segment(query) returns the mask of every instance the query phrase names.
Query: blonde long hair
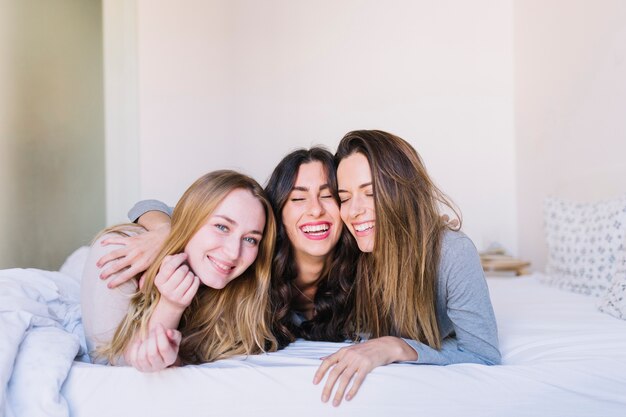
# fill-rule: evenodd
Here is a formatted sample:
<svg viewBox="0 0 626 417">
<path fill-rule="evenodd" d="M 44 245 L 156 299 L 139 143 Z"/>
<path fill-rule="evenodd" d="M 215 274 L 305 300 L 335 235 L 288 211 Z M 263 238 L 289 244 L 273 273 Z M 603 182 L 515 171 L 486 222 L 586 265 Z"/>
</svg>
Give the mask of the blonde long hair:
<svg viewBox="0 0 626 417">
<path fill-rule="evenodd" d="M 371 171 L 376 217 L 375 239 L 373 252 L 361 254 L 357 268 L 356 289 L 355 322 L 357 333 L 369 333 L 373 338 L 388 335 L 405 337 L 420 341 L 440 350 L 441 341 L 436 315 L 437 277 L 443 231 L 449 226 L 440 218 L 439 205 L 447 206 L 459 219 L 460 229 L 460 216 L 456 207 L 434 184 L 428 175 L 424 165 L 415 149 L 403 139 L 386 132 L 375 130 L 350 131 L 340 142 L 335 158 L 337 164 L 344 158 L 358 152 L 367 158 Z"/>
<path fill-rule="evenodd" d="M 250 354 L 276 350 L 276 340 L 271 332 L 269 296 L 272 258 L 276 233 L 276 225 L 271 206 L 259 184 L 248 176 L 230 170 L 219 170 L 205 175 L 193 183 L 182 196 L 173 213 L 170 233 L 159 252 L 154 263 L 147 269 L 142 289 L 132 296 L 127 314 L 118 327 L 110 343 L 97 351 L 111 362 L 123 354 L 136 335 L 146 335 L 149 321 L 161 296 L 153 281 L 165 256 L 182 252 L 189 241 L 225 197 L 235 189 L 249 190 L 263 205 L 266 216 L 264 235 L 260 242 L 256 260 L 245 272 L 222 289 L 217 290 L 201 285 L 190 306 L 185 310 L 178 327 L 183 336 L 178 355 L 185 364 L 194 364 L 208 362 L 241 354 Z M 129 226 L 121 225 L 108 230 L 122 232 Z"/>
</svg>

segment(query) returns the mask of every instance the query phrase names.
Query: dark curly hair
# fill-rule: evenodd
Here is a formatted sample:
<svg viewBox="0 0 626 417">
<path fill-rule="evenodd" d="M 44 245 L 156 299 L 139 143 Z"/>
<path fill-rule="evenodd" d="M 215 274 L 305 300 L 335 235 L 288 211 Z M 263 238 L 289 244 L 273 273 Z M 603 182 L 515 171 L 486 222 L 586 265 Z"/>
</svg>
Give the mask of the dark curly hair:
<svg viewBox="0 0 626 417">
<path fill-rule="evenodd" d="M 328 257 L 326 265 L 319 280 L 314 300 L 314 318 L 303 322 L 299 328 L 292 320 L 294 295 L 293 291 L 298 271 L 293 248 L 281 219 L 283 209 L 295 184 L 300 165 L 319 161 L 325 169 L 331 192 L 336 202 L 340 204 L 337 189 L 336 173 L 333 156 L 329 151 L 321 147 L 313 147 L 309 149 L 298 149 L 285 156 L 276 167 L 267 183 L 265 189 L 277 219 L 277 237 L 272 268 L 271 299 L 273 314 L 273 331 L 281 348 L 300 337 L 311 340 L 342 341 L 355 338 L 351 327 L 351 316 L 354 306 L 353 286 L 356 266 L 356 246 L 352 237 L 343 226 L 339 241 Z"/>
</svg>

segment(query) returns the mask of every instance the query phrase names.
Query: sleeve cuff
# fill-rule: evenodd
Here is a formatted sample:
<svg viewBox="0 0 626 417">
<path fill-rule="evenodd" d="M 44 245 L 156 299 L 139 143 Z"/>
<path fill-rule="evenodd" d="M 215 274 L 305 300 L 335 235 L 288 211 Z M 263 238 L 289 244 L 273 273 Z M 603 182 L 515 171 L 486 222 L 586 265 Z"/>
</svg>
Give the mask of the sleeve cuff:
<svg viewBox="0 0 626 417">
<path fill-rule="evenodd" d="M 139 217 L 146 213 L 150 211 L 158 211 L 162 212 L 166 214 L 170 217 L 172 216 L 173 209 L 162 202 L 157 200 L 142 200 L 133 206 L 128 213 L 128 217 L 131 222 L 136 223 Z"/>
</svg>

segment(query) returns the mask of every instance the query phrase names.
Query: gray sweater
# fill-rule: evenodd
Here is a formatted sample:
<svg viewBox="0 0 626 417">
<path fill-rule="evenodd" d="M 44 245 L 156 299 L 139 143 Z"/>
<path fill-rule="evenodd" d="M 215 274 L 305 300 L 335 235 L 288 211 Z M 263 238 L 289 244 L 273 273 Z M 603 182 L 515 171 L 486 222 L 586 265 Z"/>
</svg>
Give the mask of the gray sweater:
<svg viewBox="0 0 626 417">
<path fill-rule="evenodd" d="M 437 350 L 417 341 L 405 339 L 405 341 L 417 351 L 418 355 L 416 363 L 442 365 L 457 363 L 475 363 L 491 365 L 500 364 L 501 358 L 498 348 L 497 326 L 484 274 L 477 251 L 471 240 L 462 232 L 447 231 L 444 236 L 438 272 L 437 303 L 436 313 L 441 337 L 443 341 L 441 350 Z"/>
<path fill-rule="evenodd" d="M 438 271 L 437 302 L 436 314 L 442 341 L 442 350 L 437 350 L 415 340 L 403 339 L 418 353 L 418 360 L 409 363 L 443 365 L 458 363 L 474 363 L 490 365 L 500 364 L 501 358 L 498 348 L 497 326 L 484 274 L 477 251 L 471 240 L 462 232 L 447 231 L 444 236 Z M 172 208 L 157 200 L 145 200 L 137 203 L 128 213 L 130 220 L 135 221 L 144 213 L 154 210 L 161 211 L 171 216 Z"/>
</svg>

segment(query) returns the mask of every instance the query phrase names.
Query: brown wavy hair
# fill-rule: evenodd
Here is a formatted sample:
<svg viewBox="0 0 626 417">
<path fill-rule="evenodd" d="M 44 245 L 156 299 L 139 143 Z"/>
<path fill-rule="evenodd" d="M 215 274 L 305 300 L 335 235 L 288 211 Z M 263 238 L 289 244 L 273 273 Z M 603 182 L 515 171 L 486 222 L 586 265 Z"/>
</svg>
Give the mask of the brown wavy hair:
<svg viewBox="0 0 626 417">
<path fill-rule="evenodd" d="M 437 275 L 444 229 L 451 227 L 441 219 L 440 206 L 448 207 L 459 220 L 458 229 L 461 223 L 459 211 L 447 196 L 437 188 L 429 176 L 419 155 L 409 143 L 395 135 L 380 130 L 361 130 L 347 133 L 340 142 L 335 157 L 336 166 L 345 158 L 355 153 L 363 154 L 369 162 L 373 186 L 376 223 L 373 253 L 361 253 L 358 263 L 356 285 L 355 325 L 357 333 L 367 333 L 374 337 L 390 335 L 418 340 L 436 349 L 440 349 L 441 341 L 436 315 Z"/>
<path fill-rule="evenodd" d="M 302 323 L 300 327 L 295 326 L 292 321 L 295 280 L 298 274 L 298 268 L 295 259 L 293 247 L 282 222 L 278 220 L 276 247 L 272 268 L 272 277 L 271 296 L 273 315 L 273 331 L 276 336 L 280 346 L 285 346 L 299 337 L 311 340 L 342 341 L 353 338 L 351 314 L 354 306 L 353 284 L 355 272 L 356 248 L 351 236 L 343 225 L 340 240 L 328 256 L 326 264 L 318 281 L 314 302 L 314 317 Z M 339 205 L 339 200 L 333 156 L 329 151 L 321 147 L 313 147 L 309 149 L 298 149 L 285 156 L 276 167 L 267 183 L 265 190 L 278 218 L 282 218 L 282 211 L 294 187 L 300 166 L 307 163 L 320 162 L 324 168 L 333 198 Z"/>
<path fill-rule="evenodd" d="M 127 314 L 118 327 L 110 343 L 97 351 L 112 363 L 123 354 L 135 337 L 146 334 L 150 317 L 160 299 L 160 294 L 153 281 L 165 256 L 182 252 L 190 239 L 199 230 L 222 200 L 234 189 L 243 189 L 250 191 L 263 206 L 266 217 L 265 227 L 255 262 L 240 276 L 220 290 L 201 285 L 192 302 L 184 312 L 178 328 L 183 336 L 178 355 L 184 364 L 196 364 L 230 357 L 234 355 L 256 353 L 275 350 L 277 346 L 276 340 L 271 332 L 269 294 L 271 278 L 271 264 L 276 232 L 276 225 L 271 206 L 259 184 L 248 176 L 230 170 L 219 170 L 205 175 L 193 183 L 184 193 L 173 212 L 170 233 L 160 250 L 154 263 L 147 269 L 143 286 L 131 299 Z M 122 232 L 129 226 L 121 225 L 107 230 Z"/>
</svg>

